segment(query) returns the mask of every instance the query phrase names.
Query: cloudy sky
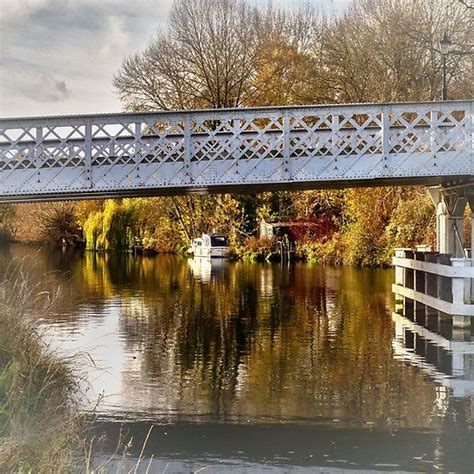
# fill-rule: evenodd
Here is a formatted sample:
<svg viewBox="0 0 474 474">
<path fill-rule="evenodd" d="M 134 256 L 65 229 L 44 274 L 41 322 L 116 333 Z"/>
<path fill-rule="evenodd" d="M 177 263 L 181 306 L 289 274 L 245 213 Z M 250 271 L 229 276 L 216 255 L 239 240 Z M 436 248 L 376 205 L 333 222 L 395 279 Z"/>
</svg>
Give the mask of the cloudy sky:
<svg viewBox="0 0 474 474">
<path fill-rule="evenodd" d="M 172 0 L 0 0 L 0 117 L 113 112 L 121 111 L 121 106 L 111 86 L 113 76 L 118 69 L 124 56 L 131 52 L 143 49 L 158 29 L 164 25 Z M 349 0 L 313 0 L 314 4 L 323 7 L 326 11 L 340 12 Z M 281 4 L 294 4 L 299 0 L 279 0 Z"/>
</svg>

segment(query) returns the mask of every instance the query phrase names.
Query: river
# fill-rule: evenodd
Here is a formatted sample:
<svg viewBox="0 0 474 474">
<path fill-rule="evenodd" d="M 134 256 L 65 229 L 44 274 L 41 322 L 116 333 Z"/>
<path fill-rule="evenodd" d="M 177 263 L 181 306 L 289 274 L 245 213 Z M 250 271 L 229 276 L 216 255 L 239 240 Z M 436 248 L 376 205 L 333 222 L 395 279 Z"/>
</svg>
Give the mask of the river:
<svg viewBox="0 0 474 474">
<path fill-rule="evenodd" d="M 392 269 L 365 270 L 327 267 L 300 263 L 288 265 L 181 259 L 173 256 L 143 257 L 98 254 L 67 250 L 42 250 L 14 245 L 0 249 L 0 264 L 3 269 L 14 258 L 27 258 L 28 268 L 48 285 L 61 288 L 60 305 L 41 323 L 53 347 L 66 354 L 80 353 L 83 361 L 85 399 L 82 409 L 89 410 L 97 405 L 96 433 L 108 436 L 96 458 L 97 464 L 109 459 L 111 469 L 129 469 L 141 457 L 138 472 L 284 472 L 327 471 L 344 469 L 394 471 L 471 471 L 474 464 L 474 380 L 472 366 L 462 377 L 451 370 L 453 355 L 396 319 L 391 291 Z M 134 438 L 124 459 L 116 451 L 119 436 L 126 441 Z M 460 377 L 461 389 L 453 388 Z"/>
</svg>

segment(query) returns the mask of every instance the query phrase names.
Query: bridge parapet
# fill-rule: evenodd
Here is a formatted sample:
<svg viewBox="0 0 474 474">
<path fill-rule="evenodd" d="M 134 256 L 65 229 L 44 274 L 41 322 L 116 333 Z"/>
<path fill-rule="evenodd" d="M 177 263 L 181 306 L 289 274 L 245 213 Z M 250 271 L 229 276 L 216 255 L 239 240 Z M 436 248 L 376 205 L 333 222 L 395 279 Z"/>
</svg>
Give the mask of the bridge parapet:
<svg viewBox="0 0 474 474">
<path fill-rule="evenodd" d="M 473 177 L 473 101 L 392 104 L 373 104 L 193 111 L 152 113 L 0 119 L 0 202 L 136 195 L 154 195 L 190 192 L 255 192 L 255 186 L 271 187 L 333 187 L 414 183 L 441 184 L 449 180 Z"/>
</svg>

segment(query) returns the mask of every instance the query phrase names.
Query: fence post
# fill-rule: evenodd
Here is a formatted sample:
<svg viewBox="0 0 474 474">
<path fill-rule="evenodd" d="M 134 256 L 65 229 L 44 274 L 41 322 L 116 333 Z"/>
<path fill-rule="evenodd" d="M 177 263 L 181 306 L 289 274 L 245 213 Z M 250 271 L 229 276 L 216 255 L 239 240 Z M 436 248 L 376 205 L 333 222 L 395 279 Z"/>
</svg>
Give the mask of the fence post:
<svg viewBox="0 0 474 474">
<path fill-rule="evenodd" d="M 426 285 L 425 290 L 425 294 L 436 298 L 438 295 L 438 279 L 436 274 L 430 273 L 426 273 L 426 277 L 425 281 Z M 428 263 L 432 263 L 437 264 L 437 252 L 425 252 L 425 261 Z"/>
<path fill-rule="evenodd" d="M 438 298 L 444 301 L 452 302 L 452 282 L 450 278 L 442 275 L 437 275 L 438 285 L 437 284 L 438 290 Z M 451 254 L 437 254 L 437 263 L 441 265 L 451 265 Z"/>
<path fill-rule="evenodd" d="M 426 273 L 421 270 L 414 270 L 414 290 L 423 294 L 424 294 L 426 290 Z M 414 256 L 416 261 L 425 262 L 425 252 L 415 251 Z"/>
<path fill-rule="evenodd" d="M 452 277 L 452 282 L 453 304 L 464 304 L 466 301 L 466 293 L 467 289 L 470 285 L 469 279 L 464 278 L 460 277 Z M 467 316 L 453 316 L 453 329 L 469 329 L 471 326 L 471 317 Z M 470 266 L 470 260 L 466 259 L 458 258 L 452 258 L 451 261 L 453 267 L 463 267 Z"/>
<path fill-rule="evenodd" d="M 405 286 L 405 272 L 403 267 L 395 266 L 395 282 L 396 284 L 401 286 Z M 401 248 L 396 248 L 395 251 L 395 257 L 398 258 L 405 258 L 405 252 L 409 249 Z"/>
<path fill-rule="evenodd" d="M 470 283 L 469 278 L 457 277 L 452 277 L 452 286 L 453 304 L 464 304 L 470 300 Z M 470 267 L 470 259 L 456 258 L 451 258 L 452 267 Z"/>
</svg>

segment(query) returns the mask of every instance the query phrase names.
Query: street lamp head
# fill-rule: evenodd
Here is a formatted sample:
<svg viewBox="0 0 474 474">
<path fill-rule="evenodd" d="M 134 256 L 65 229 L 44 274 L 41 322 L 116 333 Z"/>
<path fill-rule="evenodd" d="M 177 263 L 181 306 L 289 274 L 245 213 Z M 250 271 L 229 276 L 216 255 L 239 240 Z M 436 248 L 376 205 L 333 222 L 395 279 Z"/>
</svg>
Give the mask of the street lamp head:
<svg viewBox="0 0 474 474">
<path fill-rule="evenodd" d="M 446 32 L 445 32 L 443 37 L 440 42 L 440 47 L 442 56 L 443 55 L 447 55 L 449 52 L 452 44 L 449 38 L 448 37 Z"/>
</svg>

